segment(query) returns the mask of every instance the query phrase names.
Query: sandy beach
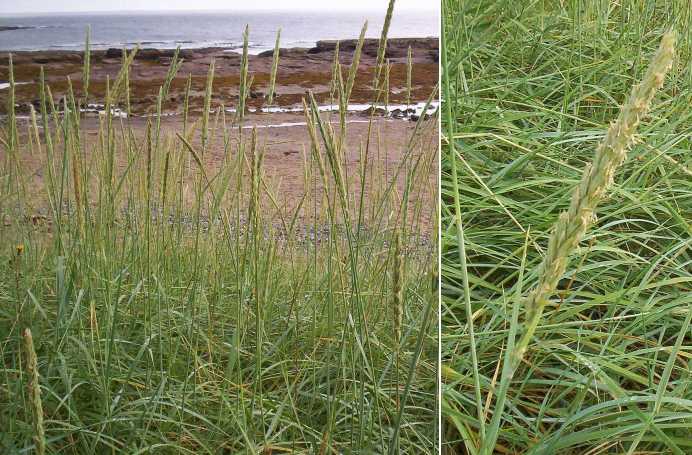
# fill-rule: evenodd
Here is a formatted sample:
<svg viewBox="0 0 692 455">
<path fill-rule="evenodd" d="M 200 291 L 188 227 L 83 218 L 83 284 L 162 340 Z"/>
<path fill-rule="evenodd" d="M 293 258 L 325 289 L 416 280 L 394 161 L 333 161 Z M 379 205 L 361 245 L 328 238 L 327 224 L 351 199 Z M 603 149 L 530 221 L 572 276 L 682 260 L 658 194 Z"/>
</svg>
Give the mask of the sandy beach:
<svg viewBox="0 0 692 455">
<path fill-rule="evenodd" d="M 381 187 L 391 180 L 408 146 L 419 115 L 424 115 L 423 134 L 417 138 L 412 153 L 425 156 L 429 181 L 415 190 L 411 200 L 425 206 L 433 204 L 436 161 L 432 158 L 437 147 L 436 116 L 427 116 L 420 106 L 435 89 L 437 81 L 437 39 L 390 39 L 386 56 L 390 62 L 389 107 L 371 112 L 370 104 L 376 97 L 372 84 L 377 55 L 378 40 L 366 40 L 347 116 L 347 153 L 344 158 L 345 173 L 355 179 L 361 165 L 361 148 L 367 152 L 371 174 L 365 187 L 366 198 L 373 185 Z M 272 52 L 249 56 L 249 72 L 253 80 L 247 111 L 242 124 L 229 129 L 232 143 L 249 140 L 252 127 L 257 129 L 258 144 L 265 149 L 265 174 L 276 194 L 276 202 L 286 214 L 294 209 L 305 194 L 305 158 L 310 161 L 310 142 L 301 100 L 312 90 L 320 106 L 322 119 L 338 129 L 338 116 L 332 103 L 330 91 L 335 42 L 325 41 L 312 48 L 282 49 L 277 78 L 275 102 L 269 107 L 266 100 L 272 63 Z M 163 140 L 180 147 L 174 133 L 184 130 L 182 112 L 188 75 L 192 81 L 189 123 L 193 124 L 201 118 L 205 84 L 210 61 L 215 60 L 209 151 L 204 160 L 210 174 L 218 172 L 229 152 L 223 140 L 221 106 L 229 124 L 233 121 L 238 97 L 240 55 L 220 48 L 181 50 L 184 61 L 164 104 L 161 125 Z M 81 90 L 82 52 L 18 52 L 12 54 L 16 86 L 16 110 L 23 148 L 28 148 L 29 114 L 31 104 L 38 111 L 40 107 L 38 80 L 42 66 L 54 100 L 64 95 L 68 76 L 78 97 Z M 140 145 L 144 142 L 147 126 L 154 118 L 157 92 L 164 79 L 174 50 L 143 49 L 139 51 L 131 69 L 129 115 L 121 102 L 115 119 L 133 132 Z M 87 158 L 97 148 L 99 127 L 106 80 L 113 80 L 120 69 L 122 54 L 118 49 L 92 52 L 89 106 L 82 118 L 82 147 Z M 40 187 L 43 176 L 41 157 L 26 153 L 23 158 L 24 165 L 33 169 L 34 188 Z M 340 42 L 340 61 L 346 72 L 351 62 L 355 41 Z M 413 55 L 411 105 L 406 104 L 406 65 L 409 45 Z M 8 53 L 0 54 L 0 80 L 7 80 Z M 431 229 L 432 210 L 419 214 L 426 229 Z M 0 104 L 6 109 L 9 90 L 0 90 Z M 117 162 L 123 171 L 127 165 L 127 158 L 119 155 Z M 360 196 L 359 186 L 354 184 L 353 201 Z M 403 176 L 399 175 L 397 188 L 403 190 Z M 199 147 L 199 134 L 195 134 L 191 142 Z M 427 114 L 434 114 L 434 106 Z"/>
</svg>

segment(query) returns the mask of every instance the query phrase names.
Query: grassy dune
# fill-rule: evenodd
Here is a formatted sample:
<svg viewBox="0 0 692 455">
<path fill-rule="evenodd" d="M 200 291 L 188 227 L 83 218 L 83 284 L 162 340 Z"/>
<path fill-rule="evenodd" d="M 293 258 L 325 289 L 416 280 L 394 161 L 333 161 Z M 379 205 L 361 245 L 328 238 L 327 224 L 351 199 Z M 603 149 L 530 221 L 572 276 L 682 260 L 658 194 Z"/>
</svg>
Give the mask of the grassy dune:
<svg viewBox="0 0 692 455">
<path fill-rule="evenodd" d="M 437 252 L 434 242 L 421 243 L 421 232 L 435 231 L 420 220 L 435 219 L 435 208 L 409 197 L 415 190 L 435 194 L 436 149 L 421 138 L 436 130 L 436 120 L 420 118 L 408 144 L 386 172 L 372 164 L 378 129 L 373 112 L 370 135 L 357 143 L 345 143 L 346 109 L 357 69 L 357 48 L 352 66 L 334 65 L 333 95 L 342 112 L 321 115 L 312 96 L 305 97 L 306 136 L 304 193 L 298 206 L 285 210 L 280 192 L 263 173 L 264 147 L 253 130 L 241 128 L 252 76 L 242 64 L 238 113 L 230 115 L 211 103 L 214 87 L 213 62 L 206 82 L 205 112 L 199 119 L 187 115 L 180 131 L 164 130 L 155 115 L 141 138 L 129 128 L 129 119 L 115 116 L 110 107 L 128 108 L 128 57 L 118 77 L 110 81 L 97 138 L 90 141 L 81 133 L 79 109 L 88 99 L 89 62 L 85 62 L 80 91 L 60 100 L 52 99 L 49 85 L 41 85 L 41 106 L 28 122 L 15 117 L 10 86 L 9 116 L 0 123 L 0 392 L 0 453 L 320 453 L 434 453 L 436 445 L 437 290 L 434 278 Z M 221 167 L 211 173 L 204 157 L 214 136 L 210 131 L 224 131 L 226 155 Z M 381 102 L 386 101 L 387 65 L 382 52 L 374 84 Z M 175 58 L 159 93 L 157 112 L 161 111 L 179 62 Z M 344 173 L 346 150 L 360 150 L 358 175 Z M 28 157 L 41 162 L 37 170 L 23 165 Z M 247 62 L 247 32 L 243 60 Z"/>
<path fill-rule="evenodd" d="M 452 1 L 443 1 L 444 21 L 442 195 L 442 301 L 443 451 L 452 454 L 595 454 L 692 453 L 692 326 L 692 138 L 692 36 L 690 3 L 685 1 L 567 2 Z M 584 233 L 576 227 L 564 237 L 578 233 L 581 240 L 562 254 L 556 285 L 544 287 L 555 250 L 548 245 L 549 236 L 559 236 L 558 215 L 569 209 L 575 188 L 586 177 L 589 163 L 599 164 L 597 148 L 634 87 L 643 77 L 666 31 L 672 29 L 677 37 L 674 62 L 638 126 L 635 145 L 625 148 L 623 165 L 615 169 L 613 185 L 607 186 Z M 606 146 L 605 156 L 618 148 Z"/>
</svg>

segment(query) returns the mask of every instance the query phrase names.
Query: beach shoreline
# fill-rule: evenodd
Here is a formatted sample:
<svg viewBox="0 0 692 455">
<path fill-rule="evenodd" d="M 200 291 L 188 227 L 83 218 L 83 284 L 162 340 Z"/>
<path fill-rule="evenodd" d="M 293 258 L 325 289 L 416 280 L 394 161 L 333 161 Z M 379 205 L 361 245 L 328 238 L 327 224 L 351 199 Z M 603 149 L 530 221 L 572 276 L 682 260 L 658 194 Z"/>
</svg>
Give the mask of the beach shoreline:
<svg viewBox="0 0 692 455">
<path fill-rule="evenodd" d="M 248 72 L 253 81 L 240 129 L 245 131 L 245 141 L 250 135 L 250 129 L 257 128 L 259 143 L 266 147 L 266 169 L 268 177 L 281 182 L 280 203 L 287 211 L 296 207 L 305 191 L 303 184 L 305 158 L 310 152 L 310 144 L 302 101 L 308 92 L 314 93 L 322 118 L 338 129 L 338 103 L 331 92 L 332 75 L 336 42 L 323 40 L 316 47 L 281 49 L 274 102 L 270 105 L 266 101 L 274 52 L 248 56 Z M 373 88 L 379 40 L 369 39 L 365 41 L 345 121 L 348 126 L 347 142 L 353 144 L 348 150 L 344 163 L 349 175 L 357 175 L 360 164 L 359 148 L 371 134 L 371 161 L 376 163 L 384 182 L 393 177 L 392 172 L 404 156 L 408 141 L 420 117 L 433 117 L 437 107 L 436 95 L 427 111 L 424 104 L 435 93 L 437 81 L 437 39 L 389 39 L 386 57 L 390 64 L 388 91 L 378 95 Z M 68 51 L 12 52 L 16 109 L 21 144 L 28 149 L 31 108 L 40 113 L 40 73 L 43 66 L 47 86 L 60 113 L 64 107 L 60 101 L 67 92 L 68 76 L 76 96 L 80 101 L 82 142 L 86 151 L 97 147 L 99 126 L 103 117 L 106 81 L 114 82 L 122 63 L 122 50 L 111 50 L 90 52 L 91 65 L 88 101 L 83 101 L 82 84 L 83 52 Z M 162 136 L 173 143 L 175 132 L 183 130 L 185 98 L 189 76 L 191 83 L 187 120 L 191 123 L 201 119 L 210 61 L 215 61 L 214 83 L 212 88 L 210 137 L 215 137 L 205 164 L 211 174 L 218 171 L 227 152 L 222 135 L 222 112 L 229 124 L 236 122 L 241 55 L 224 48 L 180 50 L 180 57 L 184 60 L 163 104 L 160 125 Z M 122 121 L 140 142 L 144 140 L 148 126 L 156 117 L 157 97 L 169 68 L 175 50 L 141 49 L 132 64 L 130 74 L 130 107 L 128 111 L 123 99 L 111 108 L 118 125 Z M 339 43 L 339 59 L 345 78 L 351 63 L 356 44 L 356 40 L 346 40 Z M 40 161 L 33 161 L 34 152 L 24 154 L 24 165 L 34 170 L 32 187 L 39 188 L 44 184 Z M 434 149 L 436 145 L 433 118 L 424 121 L 425 150 Z M 0 123 L 6 121 L 9 89 L 0 89 Z M 0 83 L 7 81 L 9 54 L 0 52 Z M 407 93 L 408 46 L 412 54 L 411 92 Z M 433 191 L 413 196 L 425 205 L 432 204 Z M 428 232 L 432 225 L 431 214 L 426 213 L 422 220 L 423 231 Z M 238 141 L 239 128 L 233 128 L 231 140 Z M 436 171 L 434 165 L 427 177 L 433 179 Z M 118 162 L 124 167 L 123 158 L 119 153 Z M 403 191 L 403 180 L 396 186 Z"/>
<path fill-rule="evenodd" d="M 191 115 L 200 114 L 210 62 L 215 61 L 215 69 L 212 105 L 234 108 L 238 100 L 241 55 L 234 49 L 215 47 L 181 50 L 179 55 L 184 61 L 172 82 L 169 94 L 163 105 L 163 113 L 176 114 L 184 102 L 188 77 L 191 83 L 189 103 Z M 84 53 L 79 51 L 11 51 L 14 70 L 16 113 L 27 114 L 32 106 L 39 108 L 39 84 L 42 67 L 46 81 L 56 102 L 68 92 L 68 76 L 77 97 L 81 97 Z M 283 108 L 299 106 L 308 92 L 312 92 L 319 103 L 328 105 L 332 99 L 331 84 L 336 41 L 325 40 L 310 48 L 291 48 L 281 49 L 275 89 L 275 99 L 271 106 Z M 390 65 L 387 100 L 380 96 L 379 103 L 404 104 L 426 101 L 434 90 L 438 77 L 438 38 L 395 38 L 389 40 L 385 57 Z M 163 84 L 175 49 L 139 49 L 130 69 L 130 113 L 134 115 L 150 115 L 155 112 L 159 87 Z M 89 91 L 89 102 L 95 103 L 104 100 L 107 80 L 114 81 L 122 64 L 122 49 L 92 50 L 90 54 L 91 65 Z M 267 102 L 272 62 L 272 50 L 249 56 L 249 72 L 253 80 L 247 104 L 248 109 L 260 110 L 269 106 Z M 366 39 L 362 53 L 351 99 L 351 103 L 367 103 L 376 99 L 372 84 L 377 59 L 378 39 Z M 352 61 L 356 40 L 339 41 L 339 60 L 345 73 Z M 7 86 L 9 79 L 9 52 L 0 52 L 0 84 Z M 9 89 L 0 89 L 0 114 L 7 114 Z M 409 46 L 412 58 L 411 91 L 407 92 L 407 63 Z"/>
</svg>

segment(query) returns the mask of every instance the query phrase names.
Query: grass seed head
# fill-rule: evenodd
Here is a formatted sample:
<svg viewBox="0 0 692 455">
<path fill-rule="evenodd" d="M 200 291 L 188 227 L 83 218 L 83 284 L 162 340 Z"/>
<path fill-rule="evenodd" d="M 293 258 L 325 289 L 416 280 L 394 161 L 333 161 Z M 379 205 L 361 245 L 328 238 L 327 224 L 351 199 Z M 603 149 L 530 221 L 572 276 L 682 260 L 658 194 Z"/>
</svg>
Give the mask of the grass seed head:
<svg viewBox="0 0 692 455">
<path fill-rule="evenodd" d="M 46 444 L 43 420 L 43 413 L 39 380 L 37 356 L 34 347 L 31 329 L 25 328 L 23 335 L 24 347 L 26 358 L 26 365 L 28 377 L 28 389 L 33 416 L 34 438 L 36 449 L 36 455 L 42 455 L 45 453 Z"/>
<path fill-rule="evenodd" d="M 641 119 L 648 113 L 656 90 L 661 87 L 665 75 L 672 66 L 674 51 L 675 37 L 673 32 L 668 32 L 664 36 L 641 83 L 634 86 L 628 101 L 623 107 L 617 120 L 610 125 L 605 137 L 597 149 L 592 165 L 586 166 L 580 183 L 573 192 L 569 210 L 561 215 L 551 234 L 547 252 L 541 267 L 539 284 L 529 296 L 527 306 L 530 318 L 540 311 L 556 288 L 559 280 L 565 272 L 569 256 L 594 220 L 594 214 L 597 204 L 607 195 L 608 189 L 612 185 L 615 173 L 625 160 L 629 149 L 635 142 L 635 131 Z"/>
</svg>

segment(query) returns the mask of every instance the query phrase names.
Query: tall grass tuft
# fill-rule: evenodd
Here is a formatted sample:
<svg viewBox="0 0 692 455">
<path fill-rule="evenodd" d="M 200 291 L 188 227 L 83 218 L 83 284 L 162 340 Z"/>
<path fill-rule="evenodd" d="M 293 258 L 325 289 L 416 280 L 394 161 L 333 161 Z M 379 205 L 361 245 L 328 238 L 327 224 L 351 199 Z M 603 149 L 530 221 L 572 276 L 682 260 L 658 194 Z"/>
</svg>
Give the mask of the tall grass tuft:
<svg viewBox="0 0 692 455">
<path fill-rule="evenodd" d="M 39 109 L 27 122 L 9 115 L 0 125 L 0 303 L 0 340 L 3 386 L 0 396 L 0 452 L 31 452 L 38 429 L 24 409 L 33 407 L 22 392 L 24 357 L 17 348 L 17 327 L 30 326 L 38 338 L 50 337 L 51 349 L 42 349 L 33 357 L 40 366 L 46 452 L 80 453 L 433 453 L 436 449 L 436 344 L 434 328 L 437 300 L 432 277 L 436 246 L 430 222 L 434 215 L 437 138 L 436 117 L 396 125 L 408 137 L 391 142 L 390 120 L 369 116 L 368 125 L 358 125 L 348 108 L 354 94 L 370 90 L 371 69 L 360 64 L 365 25 L 348 69 L 335 60 L 333 94 L 339 113 L 322 112 L 322 100 L 308 93 L 302 101 L 306 125 L 291 126 L 306 134 L 300 177 L 286 192 L 274 146 L 276 130 L 255 124 L 271 120 L 247 110 L 253 79 L 250 63 L 248 28 L 244 30 L 237 99 L 224 99 L 224 80 L 215 76 L 215 63 L 211 61 L 205 79 L 179 73 L 184 67 L 176 50 L 146 119 L 131 114 L 133 66 L 138 48 L 123 52 L 121 71 L 106 78 L 103 114 L 86 117 L 78 107 L 86 102 L 87 56 L 82 77 L 59 101 L 41 72 Z M 185 88 L 183 106 L 169 105 L 173 86 Z M 281 79 L 275 50 L 270 85 L 273 95 Z M 387 71 L 380 72 L 377 88 L 387 88 Z M 26 246 L 20 262 L 14 259 L 18 243 Z M 372 91 L 373 103 L 386 99 L 386 94 Z M 89 82 L 90 103 L 99 84 Z M 179 118 L 168 118 L 166 110 L 181 111 Z M 128 117 L 116 115 L 117 109 L 127 110 Z"/>
</svg>

